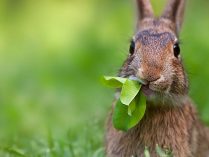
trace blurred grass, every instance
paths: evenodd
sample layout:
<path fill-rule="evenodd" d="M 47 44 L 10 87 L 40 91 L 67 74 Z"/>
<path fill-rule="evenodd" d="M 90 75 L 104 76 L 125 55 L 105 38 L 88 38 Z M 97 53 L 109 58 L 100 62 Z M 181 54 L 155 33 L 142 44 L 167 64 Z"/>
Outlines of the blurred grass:
<path fill-rule="evenodd" d="M 124 0 L 106 1 L 91 0 L 0 0 L 0 70 L 1 74 L 0 81 L 0 126 L 1 130 L 0 135 L 0 156 L 84 156 L 88 157 L 97 156 L 102 156 L 104 128 L 105 118 L 110 107 L 113 96 L 113 90 L 103 88 L 98 81 L 102 74 L 115 75 L 126 57 L 130 39 L 134 32 L 135 22 L 133 2 Z M 209 109 L 209 90 L 208 86 L 209 74 L 208 65 L 209 51 L 209 22 L 208 18 L 209 12 L 208 8 L 209 2 L 205 0 L 196 1 L 192 0 L 188 2 L 188 6 L 184 28 L 181 35 L 182 43 L 182 53 L 189 75 L 191 86 L 191 96 L 197 104 L 202 119 L 209 124 L 209 117 L 208 113 Z M 163 7 L 165 0 L 157 1 L 152 0 L 155 9 L 158 15 Z"/>

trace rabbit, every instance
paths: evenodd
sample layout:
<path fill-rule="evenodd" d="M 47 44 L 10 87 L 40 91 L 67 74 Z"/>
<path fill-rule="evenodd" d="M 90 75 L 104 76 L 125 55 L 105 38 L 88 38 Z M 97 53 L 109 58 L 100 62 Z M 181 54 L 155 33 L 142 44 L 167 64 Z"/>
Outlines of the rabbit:
<path fill-rule="evenodd" d="M 144 151 L 146 146 L 149 150 L 151 157 L 157 157 L 156 149 L 156 145 L 163 149 L 170 150 L 174 157 L 209 157 L 209 130 L 198 118 L 197 112 L 194 104 L 188 95 L 188 82 L 187 75 L 184 69 L 180 52 L 179 37 L 180 30 L 182 25 L 184 12 L 185 8 L 186 0 L 168 0 L 167 4 L 163 13 L 160 17 L 154 17 L 154 16 L 151 4 L 149 0 L 136 0 L 138 18 L 137 23 L 137 30 L 131 42 L 128 56 L 119 72 L 118 76 L 126 78 L 133 77 L 142 80 L 143 85 L 141 89 L 147 100 L 147 108 L 144 116 L 136 126 L 125 132 L 115 129 L 112 123 L 112 115 L 117 99 L 117 97 L 113 103 L 112 108 L 107 119 L 107 122 L 105 136 L 105 151 L 107 157 L 144 157 Z"/>

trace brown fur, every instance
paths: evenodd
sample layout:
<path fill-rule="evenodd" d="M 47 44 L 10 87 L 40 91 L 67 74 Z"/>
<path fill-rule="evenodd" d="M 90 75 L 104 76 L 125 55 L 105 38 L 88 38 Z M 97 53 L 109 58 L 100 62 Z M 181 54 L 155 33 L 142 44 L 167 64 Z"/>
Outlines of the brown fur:
<path fill-rule="evenodd" d="M 108 157 L 143 157 L 145 145 L 149 148 L 152 157 L 157 157 L 155 150 L 157 143 L 160 147 L 172 150 L 174 157 L 209 157 L 209 129 L 203 126 L 197 117 L 196 109 L 188 96 L 188 83 L 180 55 L 176 58 L 174 55 L 173 45 L 178 42 L 178 35 L 182 24 L 185 4 L 185 0 L 170 0 L 163 14 L 160 18 L 154 18 L 152 8 L 149 0 L 137 0 L 137 5 L 139 9 L 139 19 L 138 30 L 134 38 L 135 46 L 135 52 L 129 55 L 121 69 L 119 76 L 124 77 L 134 76 L 144 81 L 146 86 L 154 92 L 154 96 L 147 95 L 147 109 L 144 117 L 135 127 L 126 132 L 116 130 L 112 125 L 112 111 L 108 117 L 106 137 L 106 152 Z M 112 110 L 114 110 L 114 102 Z"/>

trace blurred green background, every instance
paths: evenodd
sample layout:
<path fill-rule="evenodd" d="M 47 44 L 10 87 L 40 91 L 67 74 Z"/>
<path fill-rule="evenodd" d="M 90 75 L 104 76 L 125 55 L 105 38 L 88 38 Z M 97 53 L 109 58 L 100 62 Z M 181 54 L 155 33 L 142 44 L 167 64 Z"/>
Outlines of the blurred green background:
<path fill-rule="evenodd" d="M 103 74 L 112 75 L 116 75 L 124 59 L 126 58 L 129 46 L 129 41 L 135 30 L 135 13 L 133 1 L 120 0 L 5 0 L 0 0 L 0 142 L 0 156 L 10 157 L 15 156 L 40 156 L 93 157 L 102 156 L 103 148 L 104 125 L 108 110 L 110 109 L 113 98 L 114 91 L 107 89 L 100 84 L 99 79 Z M 186 17 L 183 30 L 181 35 L 182 45 L 182 55 L 190 78 L 191 90 L 190 94 L 197 105 L 202 120 L 209 124 L 209 38 L 209 0 L 189 0 L 187 7 Z M 165 4 L 165 0 L 152 0 L 155 11 L 159 15 Z"/>

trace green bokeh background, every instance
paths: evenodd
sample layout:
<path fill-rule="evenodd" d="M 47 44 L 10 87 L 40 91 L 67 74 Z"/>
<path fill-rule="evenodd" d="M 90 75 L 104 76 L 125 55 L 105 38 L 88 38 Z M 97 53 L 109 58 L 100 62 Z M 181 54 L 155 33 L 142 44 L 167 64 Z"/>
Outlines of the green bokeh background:
<path fill-rule="evenodd" d="M 86 156 L 84 157 L 100 156 L 103 149 L 103 139 L 105 118 L 110 107 L 114 92 L 110 89 L 106 89 L 100 84 L 99 79 L 103 74 L 116 75 L 123 61 L 127 55 L 129 45 L 129 41 L 135 30 L 135 13 L 133 1 L 121 0 L 0 0 L 0 120 L 0 156 L 70 156 L 75 157 Z M 209 0 L 188 0 L 185 23 L 182 32 L 181 37 L 182 43 L 181 47 L 185 65 L 189 75 L 191 87 L 190 94 L 197 106 L 202 120 L 209 124 L 209 11 Z M 164 6 L 165 0 L 152 0 L 153 5 L 157 15 L 159 15 Z"/>

